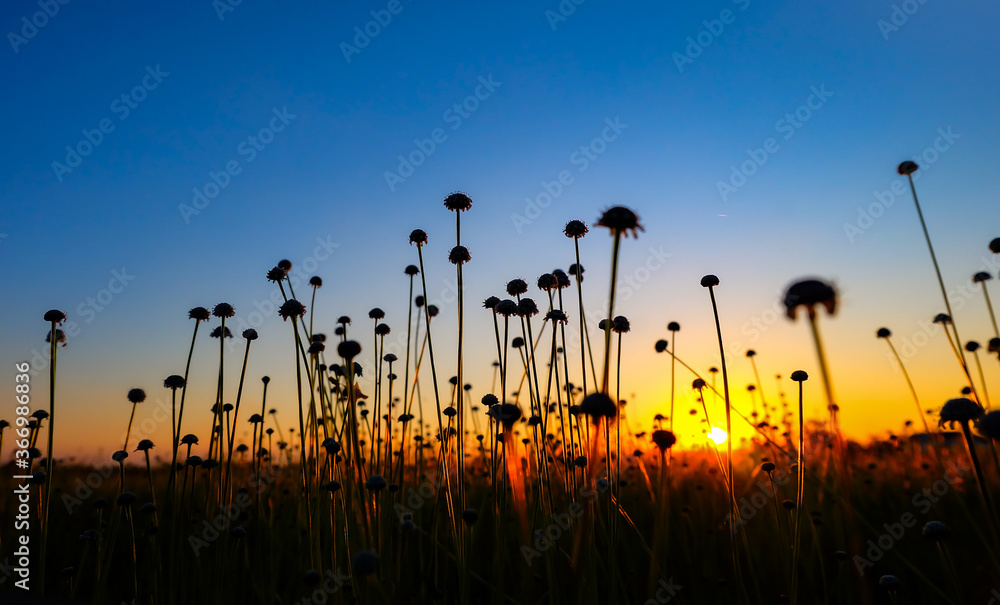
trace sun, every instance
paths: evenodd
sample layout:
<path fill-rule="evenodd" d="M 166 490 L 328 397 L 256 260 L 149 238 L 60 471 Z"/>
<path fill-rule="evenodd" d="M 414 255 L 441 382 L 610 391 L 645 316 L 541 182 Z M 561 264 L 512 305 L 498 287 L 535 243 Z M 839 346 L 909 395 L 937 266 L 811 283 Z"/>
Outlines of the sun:
<path fill-rule="evenodd" d="M 708 438 L 716 444 L 720 445 L 726 441 L 728 436 L 726 431 L 718 427 L 713 427 L 707 435 Z"/>

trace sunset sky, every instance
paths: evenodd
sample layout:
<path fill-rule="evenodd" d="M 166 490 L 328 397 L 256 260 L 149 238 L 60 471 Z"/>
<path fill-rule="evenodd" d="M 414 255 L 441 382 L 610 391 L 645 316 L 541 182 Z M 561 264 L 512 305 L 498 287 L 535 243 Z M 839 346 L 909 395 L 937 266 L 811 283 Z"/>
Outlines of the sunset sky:
<path fill-rule="evenodd" d="M 986 244 L 1000 234 L 993 171 L 1000 139 L 997 4 L 984 2 L 702 3 L 517 2 L 481 5 L 458 2 L 276 3 L 207 1 L 174 3 L 68 3 L 49 17 L 36 2 L 7 2 L 0 9 L 7 46 L 0 51 L 6 93 L 0 97 L 8 144 L 0 147 L 0 256 L 9 275 L 0 304 L 0 391 L 8 393 L 0 417 L 13 420 L 14 363 L 34 359 L 33 406 L 48 408 L 44 311 L 61 308 L 76 325 L 58 356 L 57 455 L 107 459 L 118 448 L 129 417 L 128 389 L 144 387 L 150 398 L 136 411 L 161 455 L 169 451 L 170 426 L 151 420 L 166 376 L 182 373 L 193 326 L 187 309 L 230 301 L 238 313 L 232 326 L 261 332 L 251 350 L 242 419 L 260 408 L 261 375 L 272 376 L 269 399 L 285 429 L 293 424 L 295 367 L 291 328 L 266 303 L 276 288 L 264 276 L 281 258 L 324 281 L 313 310 L 305 283 L 293 283 L 320 330 L 332 336 L 337 316 L 351 316 L 350 335 L 362 342 L 365 393 L 373 389 L 371 307 L 384 308 L 392 339 L 405 341 L 408 280 L 402 270 L 418 258 L 407 234 L 420 227 L 431 237 L 425 253 L 429 298 L 442 309 L 432 328 L 442 388 L 455 369 L 456 322 L 453 215 L 441 205 L 447 193 L 465 190 L 475 203 L 462 218 L 462 242 L 472 251 L 466 278 L 466 377 L 477 400 L 490 389 L 495 351 L 492 320 L 481 301 L 521 276 L 540 306 L 545 296 L 533 286 L 539 274 L 574 263 L 573 244 L 560 231 L 568 219 L 582 219 L 593 227 L 581 243 L 586 305 L 599 318 L 608 295 L 612 238 L 594 223 L 604 208 L 622 204 L 636 210 L 646 231 L 622 244 L 617 308 L 633 325 L 623 340 L 621 390 L 633 430 L 648 429 L 654 414 L 669 412 L 669 359 L 652 348 L 672 320 L 681 324 L 676 353 L 701 372 L 720 362 L 709 296 L 698 280 L 714 272 L 735 404 L 747 413 L 752 372 L 743 352 L 754 347 L 767 401 L 777 401 L 775 375 L 807 370 L 806 414 L 825 417 L 822 386 L 807 322 L 786 320 L 779 300 L 789 282 L 812 275 L 831 281 L 841 293 L 837 315 L 820 317 L 843 426 L 852 438 L 885 437 L 916 416 L 912 400 L 875 329 L 890 327 L 926 409 L 959 395 L 965 380 L 941 330 L 929 322 L 944 306 L 911 196 L 895 166 L 908 158 L 920 164 L 916 185 L 963 340 L 993 337 L 981 289 L 969 287 L 973 272 L 1000 270 Z M 208 439 L 219 347 L 203 328 L 197 343 L 183 431 Z M 693 376 L 677 366 L 678 445 L 703 444 L 690 387 Z M 226 401 L 234 402 L 244 344 L 238 333 L 227 353 Z M 981 354 L 990 394 L 1000 399 L 1000 363 Z M 573 335 L 578 309 L 573 295 L 565 305 Z"/>

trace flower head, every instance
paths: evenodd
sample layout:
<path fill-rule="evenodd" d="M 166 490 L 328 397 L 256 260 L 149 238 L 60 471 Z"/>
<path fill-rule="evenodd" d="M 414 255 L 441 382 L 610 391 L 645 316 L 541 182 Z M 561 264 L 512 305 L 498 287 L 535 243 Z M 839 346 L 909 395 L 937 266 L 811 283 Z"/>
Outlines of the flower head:
<path fill-rule="evenodd" d="M 956 422 L 963 424 L 980 418 L 984 412 L 983 408 L 976 402 L 967 398 L 955 398 L 947 401 L 942 408 L 940 412 L 939 426 L 944 426 L 947 422 L 952 429 Z"/>
<path fill-rule="evenodd" d="M 518 305 L 513 299 L 505 299 L 496 304 L 496 309 L 497 313 L 505 317 L 509 317 L 516 314 L 518 310 Z"/>
<path fill-rule="evenodd" d="M 622 206 L 616 206 L 604 211 L 602 215 L 596 223 L 597 226 L 608 228 L 613 235 L 622 234 L 626 237 L 631 233 L 633 238 L 637 238 L 638 231 L 644 231 L 644 227 L 639 222 L 639 217 L 629 208 Z"/>
<path fill-rule="evenodd" d="M 368 316 L 370 319 L 377 320 L 382 320 L 385 316 L 385 312 L 381 309 L 376 307 L 370 310 Z"/>
<path fill-rule="evenodd" d="M 568 288 L 571 284 L 568 276 L 566 272 L 560 269 L 556 269 L 552 271 L 552 275 L 556 278 L 556 287 L 559 289 Z"/>
<path fill-rule="evenodd" d="M 247 328 L 249 329 L 244 330 L 242 334 L 243 338 L 248 341 L 252 341 L 258 339 L 258 334 L 256 330 L 252 328 Z"/>
<path fill-rule="evenodd" d="M 563 232 L 568 237 L 578 239 L 589 233 L 589 229 L 585 222 L 575 219 L 568 222 L 565 226 Z"/>
<path fill-rule="evenodd" d="M 950 536 L 951 530 L 947 525 L 939 521 L 929 521 L 922 529 L 922 534 L 924 538 L 934 542 L 940 542 Z"/>
<path fill-rule="evenodd" d="M 380 323 L 375 326 L 374 330 L 375 334 L 381 336 L 385 336 L 389 334 L 391 330 L 389 325 L 385 323 Z"/>
<path fill-rule="evenodd" d="M 282 259 L 277 263 L 277 267 L 283 270 L 287 274 L 292 268 L 292 262 L 286 259 Z"/>
<path fill-rule="evenodd" d="M 457 245 L 449 252 L 449 261 L 453 264 L 457 265 L 469 262 L 471 259 L 471 255 L 469 251 L 465 246 Z"/>
<path fill-rule="evenodd" d="M 218 303 L 214 308 L 212 314 L 217 317 L 222 318 L 227 318 L 235 316 L 235 309 L 231 304 L 227 303 Z"/>
<path fill-rule="evenodd" d="M 545 317 L 545 320 L 564 324 L 568 323 L 568 319 L 566 315 L 562 310 L 555 309 L 548 312 Z"/>
<path fill-rule="evenodd" d="M 483 302 L 483 307 L 489 309 L 495 309 L 497 305 L 501 302 L 499 298 L 495 296 L 490 296 Z"/>
<path fill-rule="evenodd" d="M 409 241 L 411 245 L 416 244 L 419 246 L 423 245 L 427 243 L 427 233 L 420 229 L 414 229 L 409 236 Z"/>
<path fill-rule="evenodd" d="M 227 338 L 232 338 L 233 335 L 229 327 L 227 327 L 223 330 L 222 326 L 216 326 L 210 334 L 210 338 L 222 338 L 223 336 Z"/>
<path fill-rule="evenodd" d="M 417 266 L 412 264 L 406 266 L 403 273 L 411 277 L 415 276 L 419 274 L 419 270 Z"/>
<path fill-rule="evenodd" d="M 287 273 L 279 267 L 275 266 L 268 271 L 266 275 L 267 280 L 273 282 L 280 282 L 287 278 Z"/>
<path fill-rule="evenodd" d="M 309 279 L 309 284 L 315 288 L 322 287 L 323 281 L 321 277 L 317 276 L 314 276 Z"/>
<path fill-rule="evenodd" d="M 661 452 L 664 452 L 675 444 L 677 440 L 673 432 L 666 430 L 660 429 L 652 432 L 651 438 L 654 444 L 655 444 L 660 448 Z"/>
<path fill-rule="evenodd" d="M 712 274 L 710 274 L 705 276 L 701 279 L 700 283 L 702 287 L 708 287 L 719 286 L 720 282 L 718 277 Z"/>
<path fill-rule="evenodd" d="M 558 281 L 555 276 L 550 273 L 544 273 L 537 279 L 537 287 L 543 291 L 548 291 L 558 287 Z"/>
<path fill-rule="evenodd" d="M 791 380 L 797 382 L 803 382 L 808 380 L 808 375 L 805 371 L 801 370 L 793 371 L 790 377 Z"/>
<path fill-rule="evenodd" d="M 189 319 L 194 319 L 200 321 L 205 321 L 209 319 L 210 313 L 207 308 L 203 307 L 194 307 L 189 312 Z"/>
<path fill-rule="evenodd" d="M 1000 254 L 1000 238 L 994 238 L 989 244 L 989 248 L 993 253 Z"/>
<path fill-rule="evenodd" d="M 164 381 L 164 387 L 175 390 L 177 389 L 184 388 L 186 383 L 184 377 L 177 375 L 169 375 Z"/>
<path fill-rule="evenodd" d="M 507 293 L 511 296 L 517 296 L 527 293 L 528 286 L 524 279 L 516 278 L 508 282 L 506 289 Z"/>
<path fill-rule="evenodd" d="M 153 442 L 148 439 L 142 439 L 138 444 L 135 451 L 147 451 L 153 448 L 154 446 Z"/>
<path fill-rule="evenodd" d="M 65 332 L 61 329 L 56 329 L 55 333 L 55 337 L 56 343 L 60 343 L 66 347 L 67 341 Z M 52 335 L 51 331 L 46 332 L 45 342 L 51 342 Z"/>
<path fill-rule="evenodd" d="M 488 415 L 503 425 L 505 429 L 509 429 L 522 417 L 522 413 L 519 407 L 514 404 L 505 403 L 501 404 L 495 404 L 489 407 L 487 411 Z"/>
<path fill-rule="evenodd" d="M 898 165 L 897 169 L 897 173 L 900 175 L 905 176 L 909 175 L 917 171 L 919 167 L 915 162 L 911 161 L 904 161 Z"/>
<path fill-rule="evenodd" d="M 876 334 L 878 338 L 889 338 L 891 335 L 891 331 L 887 328 L 883 327 L 878 329 Z"/>
<path fill-rule="evenodd" d="M 992 279 L 992 275 L 990 273 L 983 271 L 974 274 L 971 281 L 978 283 L 984 282 Z"/>
<path fill-rule="evenodd" d="M 660 339 L 656 341 L 654 347 L 656 352 L 659 353 L 666 351 L 669 345 L 668 341 L 664 339 Z"/>
<path fill-rule="evenodd" d="M 994 410 L 983 415 L 977 422 L 977 430 L 985 437 L 996 440 L 1000 440 L 1000 410 Z"/>
<path fill-rule="evenodd" d="M 837 294 L 833 287 L 825 282 L 815 279 L 806 279 L 791 284 L 786 291 L 783 302 L 786 308 L 786 314 L 791 319 L 795 319 L 797 308 L 801 306 L 806 307 L 811 316 L 815 313 L 814 309 L 817 304 L 824 307 L 831 316 L 836 312 Z"/>
<path fill-rule="evenodd" d="M 607 394 L 600 392 L 596 392 L 587 395 L 580 403 L 580 408 L 581 412 L 591 417 L 592 422 L 597 424 L 603 417 L 612 418 L 617 415 L 617 407 L 614 402 Z"/>
<path fill-rule="evenodd" d="M 281 305 L 278 311 L 279 315 L 286 321 L 291 317 L 293 321 L 305 315 L 306 309 L 305 305 L 294 299 L 289 299 Z"/>
<path fill-rule="evenodd" d="M 65 313 L 59 310 L 53 309 L 46 312 L 43 317 L 44 321 L 49 322 L 56 324 L 62 324 L 67 317 Z"/>
<path fill-rule="evenodd" d="M 611 330 L 619 334 L 628 333 L 630 330 L 630 322 L 626 317 L 622 316 L 616 316 L 612 321 Z"/>
<path fill-rule="evenodd" d="M 473 202 L 467 194 L 460 192 L 455 192 L 445 197 L 444 204 L 447 209 L 458 212 L 470 210 Z"/>
<path fill-rule="evenodd" d="M 518 302 L 518 315 L 522 317 L 530 317 L 536 315 L 539 311 L 537 306 L 533 299 L 525 297 Z"/>
<path fill-rule="evenodd" d="M 933 322 L 936 323 L 945 324 L 952 323 L 952 319 L 951 316 L 945 313 L 939 313 L 934 317 Z"/>
<path fill-rule="evenodd" d="M 130 389 L 127 394 L 127 399 L 134 404 L 143 402 L 147 398 L 145 393 L 142 389 L 136 388 Z"/>
<path fill-rule="evenodd" d="M 351 340 L 342 341 L 338 346 L 338 354 L 343 358 L 349 361 L 351 361 L 361 353 L 362 347 L 358 342 Z"/>

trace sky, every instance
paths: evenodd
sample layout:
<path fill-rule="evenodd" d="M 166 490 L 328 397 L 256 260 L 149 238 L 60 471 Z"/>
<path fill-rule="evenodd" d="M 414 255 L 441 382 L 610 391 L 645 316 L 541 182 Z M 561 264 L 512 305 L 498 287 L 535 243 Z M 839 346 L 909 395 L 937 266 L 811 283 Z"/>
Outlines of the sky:
<path fill-rule="evenodd" d="M 465 269 L 465 373 L 475 399 L 492 390 L 493 320 L 480 303 L 517 276 L 533 284 L 545 272 L 575 263 L 573 244 L 560 231 L 573 218 L 593 226 L 580 243 L 586 308 L 593 318 L 607 314 L 612 237 L 594 224 L 605 208 L 622 204 L 636 211 L 646 231 L 622 244 L 615 314 L 628 316 L 633 330 L 622 338 L 621 393 L 632 429 L 649 428 L 654 413 L 669 413 L 670 363 L 652 347 L 677 320 L 676 355 L 701 372 L 721 363 L 710 299 L 698 280 L 710 272 L 720 277 L 717 295 L 734 404 L 747 413 L 753 372 L 743 352 L 756 349 L 764 399 L 778 402 L 778 375 L 806 369 L 806 417 L 822 420 L 826 407 L 808 324 L 785 319 L 781 293 L 794 280 L 814 275 L 836 285 L 838 313 L 819 317 L 843 428 L 853 439 L 883 438 L 917 417 L 915 405 L 876 328 L 889 326 L 927 410 L 958 394 L 965 380 L 943 332 L 929 321 L 945 308 L 908 186 L 894 168 L 908 158 L 921 166 L 914 179 L 963 341 L 993 337 L 982 291 L 969 283 L 976 270 L 997 275 L 1000 261 L 986 246 L 1000 231 L 990 165 L 997 159 L 1000 43 L 992 26 L 1000 16 L 996 3 L 935 1 L 810 3 L 737 1 L 617 4 L 593 0 L 474 4 L 454 2 L 269 3 L 261 2 L 6 2 L 0 9 L 0 64 L 7 90 L 0 98 L 8 144 L 0 147 L 0 254 L 10 275 L 0 305 L 0 391 L 13 393 L 16 362 L 32 362 L 32 407 L 49 407 L 44 312 L 55 307 L 69 314 L 67 346 L 57 352 L 57 455 L 105 459 L 119 447 L 132 408 L 124 395 L 135 386 L 150 394 L 136 412 L 136 427 L 167 453 L 171 425 L 157 412 L 170 404 L 163 378 L 182 373 L 191 337 L 190 307 L 230 302 L 238 314 L 228 325 L 260 331 L 249 357 L 243 402 L 259 411 L 263 374 L 272 377 L 267 403 L 289 427 L 296 411 L 292 328 L 274 312 L 275 287 L 264 274 L 281 259 L 292 260 L 297 295 L 309 299 L 308 277 L 323 277 L 314 308 L 316 331 L 331 334 L 338 316 L 354 319 L 348 333 L 364 346 L 362 389 L 373 390 L 371 307 L 384 308 L 395 347 L 406 341 L 408 281 L 402 269 L 418 260 L 408 232 L 424 228 L 428 298 L 442 309 L 432 327 L 440 382 L 455 374 L 457 338 L 456 268 L 447 262 L 456 218 L 441 203 L 453 190 L 468 192 L 475 204 L 462 218 L 462 241 L 473 257 Z M 202 332 L 196 345 L 183 432 L 208 435 L 219 345 Z M 676 368 L 678 447 L 703 444 L 689 373 Z M 225 400 L 234 402 L 245 345 L 238 334 L 227 350 Z M 981 355 L 987 385 L 1000 399 L 1000 363 Z M 570 340 L 578 342 L 576 298 L 569 297 Z M 12 397 L 0 417 L 14 421 Z"/>

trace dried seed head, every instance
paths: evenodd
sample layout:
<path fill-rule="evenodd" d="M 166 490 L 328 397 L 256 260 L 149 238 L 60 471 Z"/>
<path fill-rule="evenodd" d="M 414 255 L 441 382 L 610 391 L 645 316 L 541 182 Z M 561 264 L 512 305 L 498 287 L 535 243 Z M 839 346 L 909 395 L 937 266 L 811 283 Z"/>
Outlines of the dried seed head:
<path fill-rule="evenodd" d="M 898 165 L 897 169 L 897 173 L 900 175 L 905 176 L 909 175 L 917 171 L 919 167 L 915 162 L 911 161 L 904 161 Z"/>
<path fill-rule="evenodd" d="M 145 392 L 142 389 L 136 388 L 130 389 L 127 394 L 127 399 L 134 404 L 138 404 L 146 400 L 146 396 Z"/>
<path fill-rule="evenodd" d="M 205 321 L 209 319 L 210 313 L 207 308 L 203 307 L 194 307 L 189 312 L 189 319 L 194 319 L 200 321 Z"/>
<path fill-rule="evenodd" d="M 306 311 L 305 305 L 294 299 L 289 299 L 281 305 L 278 311 L 279 315 L 286 321 L 290 318 L 294 321 L 305 315 Z"/>
<path fill-rule="evenodd" d="M 427 233 L 420 229 L 416 229 L 410 232 L 409 239 L 410 245 L 415 244 L 419 246 L 423 245 L 427 243 Z"/>
<path fill-rule="evenodd" d="M 258 333 L 254 328 L 249 328 L 244 330 L 242 334 L 243 338 L 248 341 L 252 341 L 258 339 Z"/>
<path fill-rule="evenodd" d="M 883 327 L 878 329 L 876 334 L 878 338 L 889 338 L 891 335 L 891 331 L 887 328 Z"/>
<path fill-rule="evenodd" d="M 217 317 L 222 318 L 229 318 L 235 316 L 235 309 L 231 304 L 227 303 L 218 303 L 214 308 L 212 314 Z"/>
<path fill-rule="evenodd" d="M 621 234 L 627 237 L 631 234 L 633 238 L 637 238 L 638 231 L 644 231 L 644 227 L 640 224 L 639 219 L 635 212 L 628 208 L 623 206 L 615 206 L 604 211 L 602 215 L 596 223 L 597 226 L 608 228 L 614 236 L 616 234 Z"/>
<path fill-rule="evenodd" d="M 667 340 L 663 339 L 658 339 L 654 345 L 654 348 L 657 353 L 661 353 L 667 350 L 669 344 Z"/>
<path fill-rule="evenodd" d="M 449 262 L 456 265 L 467 263 L 471 260 L 471 255 L 469 251 L 465 246 L 457 245 L 449 252 Z"/>
<path fill-rule="evenodd" d="M 404 270 L 405 275 L 412 277 L 419 274 L 419 270 L 417 266 L 412 264 L 406 266 Z"/>
<path fill-rule="evenodd" d="M 169 375 L 164 381 L 164 387 L 170 389 L 176 390 L 177 389 L 184 388 L 186 383 L 184 377 L 177 375 Z"/>
<path fill-rule="evenodd" d="M 361 353 L 362 347 L 358 342 L 350 340 L 341 342 L 338 346 L 338 354 L 343 358 L 349 361 L 351 361 Z"/>
<path fill-rule="evenodd" d="M 59 310 L 53 309 L 46 312 L 43 317 L 44 321 L 49 322 L 55 324 L 62 324 L 66 318 L 66 314 Z"/>
<path fill-rule="evenodd" d="M 786 315 L 791 319 L 795 319 L 797 308 L 804 305 L 812 314 L 815 306 L 820 305 L 824 307 L 831 316 L 836 312 L 837 296 L 835 289 L 828 283 L 815 279 L 807 279 L 792 283 L 786 290 L 783 302 L 786 309 Z"/>
<path fill-rule="evenodd" d="M 445 198 L 444 203 L 446 208 L 452 211 L 460 212 L 469 210 L 473 203 L 470 197 L 466 194 L 462 192 L 453 192 Z"/>
<path fill-rule="evenodd" d="M 528 286 L 524 279 L 516 278 L 508 282 L 506 289 L 507 293 L 511 296 L 517 296 L 527 293 Z"/>
<path fill-rule="evenodd" d="M 570 220 L 565 226 L 563 232 L 567 237 L 579 239 L 589 232 L 588 226 L 582 220 Z"/>

